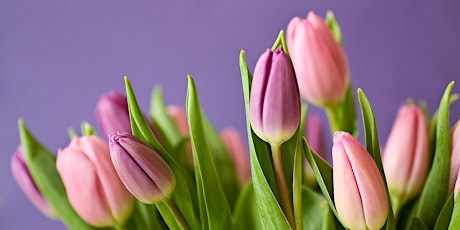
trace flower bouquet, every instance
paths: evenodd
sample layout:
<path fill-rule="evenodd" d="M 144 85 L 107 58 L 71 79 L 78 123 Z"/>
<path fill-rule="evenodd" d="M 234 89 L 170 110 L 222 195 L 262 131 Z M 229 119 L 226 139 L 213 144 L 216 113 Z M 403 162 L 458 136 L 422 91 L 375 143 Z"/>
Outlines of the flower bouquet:
<path fill-rule="evenodd" d="M 252 73 L 246 63 L 244 50 L 239 56 L 246 115 L 249 152 L 237 131 L 229 127 L 219 134 L 201 109 L 198 92 L 192 76 L 188 76 L 186 106 L 166 105 L 160 88 L 153 88 L 150 112 L 146 116 L 141 110 L 129 78 L 125 77 L 126 94 L 113 91 L 101 97 L 95 109 L 102 135 L 98 135 L 90 124 L 82 122 L 80 135 L 75 129 L 69 129 L 70 144 L 53 154 L 32 135 L 21 118 L 18 123 L 21 143 L 11 160 L 13 174 L 26 195 L 43 214 L 60 220 L 70 229 L 417 229 L 460 229 L 460 204 L 456 198 L 460 184 L 457 180 L 460 166 L 460 130 L 450 126 L 449 107 L 458 97 L 452 93 L 453 82 L 448 85 L 435 113 L 431 115 L 425 105 L 409 100 L 401 106 L 385 148 L 380 147 L 376 123 L 372 107 L 363 90 L 354 90 L 352 86 L 346 56 L 342 47 L 341 30 L 333 14 L 328 11 L 325 20 L 311 11 L 306 18 L 293 18 L 287 27 L 286 36 L 282 30 L 271 48 L 262 53 Z M 323 108 L 328 117 L 333 144 L 332 149 L 332 165 L 326 160 L 322 126 L 313 114 L 308 113 L 307 104 Z M 358 119 L 356 113 L 355 96 L 358 100 L 364 130 L 365 146 L 358 141 Z"/>

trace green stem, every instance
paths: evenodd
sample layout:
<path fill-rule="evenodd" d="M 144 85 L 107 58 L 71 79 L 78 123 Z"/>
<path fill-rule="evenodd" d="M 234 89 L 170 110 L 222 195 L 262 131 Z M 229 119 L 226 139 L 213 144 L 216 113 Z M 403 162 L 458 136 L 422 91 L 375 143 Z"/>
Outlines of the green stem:
<path fill-rule="evenodd" d="M 295 220 L 292 206 L 287 185 L 284 170 L 283 162 L 282 158 L 281 145 L 279 144 L 270 144 L 271 146 L 272 153 L 274 164 L 276 181 L 280 196 L 281 200 L 281 206 L 288 221 L 293 229 L 295 229 Z"/>
<path fill-rule="evenodd" d="M 163 203 L 165 204 L 174 216 L 174 218 L 178 221 L 176 222 L 180 225 L 180 229 L 191 229 L 190 227 L 175 203 L 170 199 L 166 199 Z"/>
<path fill-rule="evenodd" d="M 330 107 L 326 108 L 326 112 L 328 117 L 331 131 L 331 135 L 334 136 L 334 134 L 336 131 L 340 131 L 340 121 L 337 106 L 332 106 L 334 107 Z"/>
<path fill-rule="evenodd" d="M 303 221 L 302 198 L 302 182 L 304 161 L 303 160 L 301 149 L 301 142 L 299 137 L 297 144 L 295 154 L 293 177 L 293 201 L 295 221 L 296 225 L 296 229 L 303 229 Z"/>

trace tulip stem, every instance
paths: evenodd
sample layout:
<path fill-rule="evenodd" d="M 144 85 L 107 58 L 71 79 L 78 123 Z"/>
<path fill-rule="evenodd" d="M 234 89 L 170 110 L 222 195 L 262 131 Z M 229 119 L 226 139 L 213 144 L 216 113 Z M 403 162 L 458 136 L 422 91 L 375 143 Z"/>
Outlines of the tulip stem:
<path fill-rule="evenodd" d="M 335 107 L 330 107 L 326 109 L 326 111 L 329 121 L 331 133 L 332 137 L 336 131 L 340 131 L 340 121 L 337 106 L 333 106 Z"/>
<path fill-rule="evenodd" d="M 174 218 L 177 222 L 177 224 L 179 224 L 180 229 L 190 229 L 190 227 L 177 206 L 171 199 L 166 199 L 163 203 L 167 206 Z"/>
<path fill-rule="evenodd" d="M 281 200 L 281 206 L 287 219 L 289 222 L 291 227 L 295 230 L 295 220 L 292 206 L 286 181 L 282 157 L 281 144 L 271 144 L 271 147 L 274 164 L 276 181 Z"/>

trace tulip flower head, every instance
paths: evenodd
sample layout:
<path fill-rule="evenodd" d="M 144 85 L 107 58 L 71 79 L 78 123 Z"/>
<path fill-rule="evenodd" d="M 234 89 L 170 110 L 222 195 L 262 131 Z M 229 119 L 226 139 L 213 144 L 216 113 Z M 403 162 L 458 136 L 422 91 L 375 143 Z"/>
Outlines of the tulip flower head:
<path fill-rule="evenodd" d="M 255 68 L 250 97 L 250 119 L 253 130 L 261 139 L 272 144 L 280 144 L 291 138 L 294 134 L 300 123 L 300 98 L 297 84 L 292 64 L 289 58 L 280 47 L 277 51 L 268 50 L 260 56 Z"/>
<path fill-rule="evenodd" d="M 240 186 L 242 187 L 249 179 L 251 175 L 249 158 L 249 154 L 247 150 L 244 145 L 240 135 L 236 129 L 232 128 L 225 128 L 221 133 L 221 138 L 224 144 L 227 148 L 230 154 L 233 159 L 235 165 L 235 169 L 237 173 Z"/>
<path fill-rule="evenodd" d="M 428 174 L 429 168 L 428 129 L 428 123 L 421 109 L 414 105 L 403 105 L 399 110 L 398 114 L 386 144 L 383 156 L 383 165 L 388 185 L 389 192 L 393 203 L 394 208 L 397 208 L 418 194 L 422 189 Z"/>
<path fill-rule="evenodd" d="M 111 158 L 117 172 L 126 187 L 136 198 L 145 203 L 156 203 L 161 201 L 170 197 L 174 190 L 176 181 L 173 173 L 168 165 L 157 152 L 145 144 L 135 137 L 128 133 L 119 133 L 116 135 L 111 136 L 109 141 Z"/>
<path fill-rule="evenodd" d="M 458 175 L 460 171 L 460 127 L 460 120 L 458 120 L 452 129 L 451 135 L 452 137 L 452 154 L 451 158 L 450 175 L 449 192 L 452 192 L 455 186 L 456 191 L 458 191 L 457 187 L 459 186 L 457 182 L 455 181 L 458 181 Z"/>
<path fill-rule="evenodd" d="M 12 155 L 11 162 L 11 168 L 13 176 L 20 187 L 24 193 L 37 209 L 42 212 L 46 216 L 52 218 L 57 218 L 58 216 L 56 212 L 52 206 L 48 202 L 44 197 L 38 188 L 33 179 L 28 168 L 25 158 L 22 146 L 18 146 L 16 153 Z"/>
<path fill-rule="evenodd" d="M 101 96 L 96 106 L 96 117 L 99 124 L 105 137 L 115 134 L 118 132 L 131 132 L 131 128 L 128 108 L 128 104 L 126 96 L 122 94 L 115 91 L 110 91 L 110 92 Z"/>
<path fill-rule="evenodd" d="M 345 132 L 336 132 L 334 136 L 332 153 L 333 159 L 333 172 L 334 200 L 337 211 L 343 224 L 350 229 L 379 229 L 385 224 L 389 210 L 388 200 L 384 183 L 380 173 L 373 159 L 360 143 L 351 135 Z"/>
<path fill-rule="evenodd" d="M 291 56 L 297 78 L 301 96 L 309 102 L 315 105 L 323 107 L 332 107 L 342 100 L 349 84 L 349 69 L 346 57 L 342 47 L 335 39 L 332 33 L 322 18 L 310 11 L 306 19 L 295 17 L 289 23 L 287 29 L 287 43 Z"/>
<path fill-rule="evenodd" d="M 100 227 L 107 226 L 122 226 L 130 215 L 133 208 L 134 198 L 125 187 L 118 176 L 111 162 L 109 148 L 105 141 L 96 136 L 84 136 L 73 139 L 69 146 L 58 151 L 57 160 L 57 168 L 66 189 L 67 195 L 71 204 L 75 210 L 85 221 L 94 226 Z"/>

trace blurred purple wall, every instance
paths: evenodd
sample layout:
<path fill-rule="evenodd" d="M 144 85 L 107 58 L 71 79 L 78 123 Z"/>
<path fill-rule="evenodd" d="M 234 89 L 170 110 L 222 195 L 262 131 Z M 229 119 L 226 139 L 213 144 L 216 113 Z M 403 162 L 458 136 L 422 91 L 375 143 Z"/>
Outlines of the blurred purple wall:
<path fill-rule="evenodd" d="M 448 82 L 460 79 L 460 2 L 456 1 L 388 1 L 376 3 L 372 1 L 351 1 L 343 2 L 317 1 L 288 2 L 272 1 L 185 1 L 179 2 L 157 1 L 127 2 L 102 0 L 94 1 L 27 1 L 1 0 L 0 6 L 0 229 L 65 229 L 63 225 L 42 216 L 25 197 L 11 176 L 9 162 L 18 142 L 17 119 L 22 116 L 33 133 L 53 151 L 68 144 L 67 127 L 78 127 L 83 119 L 95 125 L 94 109 L 98 96 L 112 89 L 124 91 L 123 76 L 128 74 L 142 107 L 147 111 L 151 89 L 156 84 L 162 84 L 167 102 L 184 105 L 186 93 L 186 74 L 193 74 L 198 87 L 202 106 L 219 130 L 228 125 L 236 126 L 244 135 L 245 123 L 238 60 L 239 51 L 244 48 L 251 69 L 261 53 L 272 44 L 280 29 L 284 29 L 293 16 L 305 16 L 310 9 L 324 16 L 327 10 L 333 10 L 342 28 L 344 45 L 349 61 L 354 86 L 363 88 L 374 107 L 381 140 L 384 144 L 399 105 L 410 96 L 416 100 L 425 99 L 433 113 Z M 458 120 L 460 113 L 459 102 L 452 106 L 451 121 Z M 460 92 L 459 81 L 453 91 Z"/>

